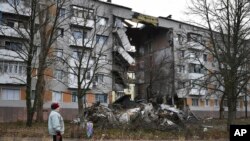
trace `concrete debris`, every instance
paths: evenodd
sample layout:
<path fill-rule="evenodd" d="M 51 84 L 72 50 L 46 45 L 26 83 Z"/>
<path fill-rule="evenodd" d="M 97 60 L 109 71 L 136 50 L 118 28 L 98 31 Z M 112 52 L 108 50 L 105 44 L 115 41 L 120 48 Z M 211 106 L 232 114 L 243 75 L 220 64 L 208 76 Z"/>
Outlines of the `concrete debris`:
<path fill-rule="evenodd" d="M 89 107 L 85 110 L 85 114 L 84 116 L 87 121 L 91 121 L 97 126 L 105 128 L 117 127 L 126 125 L 126 127 L 133 128 L 148 128 L 162 130 L 169 130 L 171 129 L 178 130 L 185 127 L 185 123 L 189 121 L 185 118 L 185 114 L 183 111 L 169 105 L 163 104 L 158 105 L 156 106 L 151 103 L 142 103 L 134 104 L 135 108 L 125 109 L 121 109 L 116 102 L 116 106 L 114 106 L 110 105 L 109 107 L 99 104 L 91 106 L 93 107 Z M 76 119 L 71 122 L 75 123 L 79 122 L 79 119 Z"/>

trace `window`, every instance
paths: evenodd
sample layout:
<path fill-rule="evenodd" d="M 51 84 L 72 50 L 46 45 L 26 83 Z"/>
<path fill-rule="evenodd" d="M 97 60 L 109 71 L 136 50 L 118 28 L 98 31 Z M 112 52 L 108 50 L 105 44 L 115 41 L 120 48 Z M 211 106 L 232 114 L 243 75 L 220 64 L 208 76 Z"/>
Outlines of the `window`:
<path fill-rule="evenodd" d="M 178 84 L 178 88 L 180 89 L 185 88 L 185 86 L 186 82 L 183 82 L 179 81 Z"/>
<path fill-rule="evenodd" d="M 36 91 L 34 90 L 32 90 L 31 93 L 31 100 L 34 100 L 35 98 Z"/>
<path fill-rule="evenodd" d="M 74 91 L 72 93 L 72 102 L 78 102 L 77 97 L 77 93 L 78 92 Z"/>
<path fill-rule="evenodd" d="M 78 102 L 77 93 L 77 91 L 72 91 L 72 102 Z M 85 96 L 83 96 L 82 100 L 84 103 L 85 97 Z"/>
<path fill-rule="evenodd" d="M 20 21 L 9 19 L 8 20 L 7 18 L 6 25 L 13 28 L 24 28 L 25 26 L 23 22 L 24 21 Z"/>
<path fill-rule="evenodd" d="M 180 58 L 184 58 L 185 56 L 185 50 L 180 50 L 179 52 L 179 56 Z"/>
<path fill-rule="evenodd" d="M 82 32 L 80 31 L 73 31 L 73 35 L 74 39 L 82 39 L 84 36 Z"/>
<path fill-rule="evenodd" d="M 215 103 L 216 108 L 218 105 L 218 99 L 215 99 L 214 101 Z"/>
<path fill-rule="evenodd" d="M 209 99 L 205 99 L 205 106 L 209 106 Z"/>
<path fill-rule="evenodd" d="M 73 58 L 76 59 L 81 59 L 79 58 L 83 55 L 82 54 L 80 51 L 73 51 Z"/>
<path fill-rule="evenodd" d="M 100 45 L 102 45 L 106 44 L 108 37 L 107 36 L 97 35 L 96 36 L 96 43 Z"/>
<path fill-rule="evenodd" d="M 20 1 L 21 0 L 7 0 L 9 4 L 13 6 L 18 5 L 19 5 Z"/>
<path fill-rule="evenodd" d="M 2 12 L 0 10 L 0 26 L 2 23 Z"/>
<path fill-rule="evenodd" d="M 115 17 L 115 22 L 114 26 L 117 27 L 123 28 L 121 27 L 123 27 L 123 23 L 121 18 L 117 17 Z"/>
<path fill-rule="evenodd" d="M 179 24 L 179 28 L 181 29 L 182 28 L 182 24 Z"/>
<path fill-rule="evenodd" d="M 5 49 L 16 51 L 23 49 L 22 48 L 22 44 L 21 43 L 13 42 L 6 41 L 5 44 Z"/>
<path fill-rule="evenodd" d="M 64 35 L 64 29 L 62 28 L 58 28 L 57 31 L 57 37 L 63 37 Z"/>
<path fill-rule="evenodd" d="M 97 20 L 97 21 L 99 24 L 100 25 L 104 26 L 108 24 L 108 18 L 103 17 L 99 17 L 98 15 Z"/>
<path fill-rule="evenodd" d="M 92 19 L 93 19 L 94 15 L 94 10 L 92 9 L 80 7 L 73 6 L 73 16 L 81 18 Z"/>
<path fill-rule="evenodd" d="M 203 67 L 202 65 L 198 64 L 189 64 L 189 73 L 203 73 L 204 72 Z"/>
<path fill-rule="evenodd" d="M 107 55 L 101 55 L 99 59 L 101 60 L 99 61 L 106 62 L 107 60 Z"/>
<path fill-rule="evenodd" d="M 95 77 L 95 82 L 104 82 L 104 74 L 96 74 Z"/>
<path fill-rule="evenodd" d="M 202 36 L 198 34 L 192 33 L 188 33 L 187 37 L 188 36 L 187 38 L 189 39 L 187 39 L 189 42 L 192 41 L 201 43 L 202 41 Z"/>
<path fill-rule="evenodd" d="M 20 100 L 20 89 L 5 88 L 3 88 L 1 94 L 1 100 Z"/>
<path fill-rule="evenodd" d="M 20 62 L 10 61 L 0 61 L 0 73 L 6 73 L 11 74 L 24 75 L 25 73 L 25 64 Z"/>
<path fill-rule="evenodd" d="M 228 107 L 228 103 L 227 102 L 229 101 L 225 100 L 223 102 L 223 106 L 226 107 Z"/>
<path fill-rule="evenodd" d="M 86 78 L 88 80 L 90 80 L 91 76 L 90 70 L 85 69 L 86 73 L 85 79 Z"/>
<path fill-rule="evenodd" d="M 8 26 L 13 28 L 15 24 L 15 22 L 10 20 L 7 21 L 7 26 Z"/>
<path fill-rule="evenodd" d="M 192 106 L 199 106 L 199 100 L 196 98 L 192 98 Z"/>
<path fill-rule="evenodd" d="M 60 8 L 59 11 L 59 17 L 61 18 L 65 17 L 66 10 L 64 8 Z"/>
<path fill-rule="evenodd" d="M 61 92 L 58 92 L 54 91 L 53 93 L 52 91 L 52 102 L 63 102 L 63 97 Z"/>
<path fill-rule="evenodd" d="M 183 73 L 185 73 L 185 66 L 183 65 L 178 65 L 178 72 Z"/>
<path fill-rule="evenodd" d="M 95 97 L 96 102 L 105 103 L 107 103 L 107 95 L 105 94 L 96 94 Z"/>
<path fill-rule="evenodd" d="M 56 57 L 61 58 L 63 58 L 63 49 L 56 49 Z"/>
<path fill-rule="evenodd" d="M 206 62 L 207 62 L 207 54 L 203 54 L 203 61 Z"/>
<path fill-rule="evenodd" d="M 54 73 L 54 78 L 58 80 L 62 80 L 63 78 L 63 71 L 61 70 L 55 70 Z"/>
<path fill-rule="evenodd" d="M 184 40 L 184 38 L 181 34 L 177 34 L 178 38 L 178 41 L 180 45 L 182 45 Z"/>

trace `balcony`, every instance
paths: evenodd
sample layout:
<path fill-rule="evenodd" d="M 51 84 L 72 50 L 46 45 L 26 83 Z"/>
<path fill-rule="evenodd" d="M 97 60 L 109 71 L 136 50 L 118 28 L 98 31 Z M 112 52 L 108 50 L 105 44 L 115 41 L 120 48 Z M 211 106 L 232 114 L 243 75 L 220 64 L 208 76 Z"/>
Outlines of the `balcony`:
<path fill-rule="evenodd" d="M 1 74 L 1 71 L 0 73 L 0 84 L 25 84 L 26 82 L 26 76 L 24 75 L 16 74 L 12 74 L 4 73 L 6 74 Z"/>
<path fill-rule="evenodd" d="M 13 37 L 20 38 L 24 38 L 28 37 L 29 34 L 27 33 L 26 29 L 22 28 L 11 27 L 3 25 L 0 25 L 0 35 L 3 36 Z"/>
<path fill-rule="evenodd" d="M 192 88 L 189 92 L 189 95 L 202 96 L 206 95 L 206 90 L 196 88 Z"/>
<path fill-rule="evenodd" d="M 92 41 L 90 39 L 86 39 L 82 40 L 84 39 L 82 38 L 75 39 L 72 35 L 69 40 L 69 45 L 72 46 L 81 46 L 82 48 L 82 46 L 90 48 L 92 47 Z"/>
<path fill-rule="evenodd" d="M 2 3 L 2 1 L 0 5 L 0 10 L 3 12 L 17 14 L 17 12 L 16 12 L 17 10 L 19 15 L 30 16 L 31 12 L 31 8 L 26 4 L 24 3 L 28 3 L 24 1 L 20 1 L 20 2 L 16 8 L 18 9 L 13 8 L 13 6 L 12 6 L 6 2 Z"/>
<path fill-rule="evenodd" d="M 188 75 L 188 79 L 198 79 L 204 77 L 204 74 L 200 73 L 189 73 Z"/>
<path fill-rule="evenodd" d="M 77 17 L 72 17 L 71 20 L 71 24 L 78 26 L 81 26 L 91 28 L 95 27 L 94 26 L 94 20 L 88 19 Z"/>
<path fill-rule="evenodd" d="M 190 41 L 186 43 L 187 47 L 191 49 L 200 50 L 204 50 L 205 48 L 199 43 L 192 41 Z"/>

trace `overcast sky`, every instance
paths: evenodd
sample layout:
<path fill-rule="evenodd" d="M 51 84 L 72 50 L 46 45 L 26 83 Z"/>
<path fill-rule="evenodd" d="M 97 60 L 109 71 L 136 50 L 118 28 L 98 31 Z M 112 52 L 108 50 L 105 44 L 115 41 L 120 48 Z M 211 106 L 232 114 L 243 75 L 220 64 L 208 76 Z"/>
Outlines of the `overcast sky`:
<path fill-rule="evenodd" d="M 180 20 L 187 20 L 187 14 L 186 16 L 184 12 L 187 11 L 187 0 L 112 0 L 112 4 L 113 3 L 121 5 L 132 8 L 132 10 L 138 12 L 149 15 L 158 17 L 159 16 L 166 17 L 171 14 L 173 19 Z"/>

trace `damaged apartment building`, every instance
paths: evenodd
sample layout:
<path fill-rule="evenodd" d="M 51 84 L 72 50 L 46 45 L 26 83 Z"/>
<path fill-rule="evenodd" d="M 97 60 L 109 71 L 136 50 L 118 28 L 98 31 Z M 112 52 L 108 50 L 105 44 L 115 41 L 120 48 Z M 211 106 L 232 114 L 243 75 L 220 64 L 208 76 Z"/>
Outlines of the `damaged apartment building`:
<path fill-rule="evenodd" d="M 54 33 L 55 37 L 49 48 L 48 63 L 44 72 L 45 77 L 44 104 L 44 116 L 47 118 L 51 102 L 56 101 L 61 103 L 64 118 L 70 120 L 76 117 L 78 105 L 77 92 L 78 87 L 80 84 L 82 89 L 86 89 L 87 93 L 81 100 L 86 101 L 86 106 L 90 106 L 95 103 L 99 102 L 106 105 L 110 104 L 124 95 L 129 95 L 131 100 L 164 103 L 177 105 L 177 107 L 182 108 L 189 104 L 190 109 L 200 115 L 218 116 L 219 105 L 220 97 L 214 96 L 206 97 L 208 90 L 199 90 L 195 87 L 188 87 L 196 79 L 205 73 L 200 62 L 195 61 L 196 53 L 194 52 L 199 52 L 202 61 L 212 66 L 212 57 L 199 46 L 191 46 L 193 38 L 202 39 L 202 35 L 196 26 L 171 19 L 171 17 L 154 17 L 135 12 L 130 8 L 115 4 L 110 1 L 88 0 L 67 0 L 61 1 L 46 0 L 38 2 L 41 7 L 45 4 L 51 4 L 49 11 L 49 17 L 53 19 L 58 18 L 58 22 L 60 26 L 56 27 Z M 25 50 L 27 46 L 27 41 L 23 38 L 30 35 L 27 29 L 30 29 L 29 24 L 31 16 L 30 9 L 30 2 L 25 0 L 0 0 L 0 122 L 7 121 L 25 120 L 26 106 L 25 100 L 26 94 L 26 65 L 25 54 L 20 53 L 20 50 Z M 38 80 L 39 66 L 39 55 L 43 50 L 39 22 L 39 17 L 36 17 L 34 23 L 35 32 L 34 41 L 37 48 L 32 62 L 32 86 L 31 84 L 32 99 L 36 93 L 36 85 Z M 45 31 L 51 31 L 53 24 L 50 23 L 46 26 Z M 243 111 L 242 102 L 239 105 L 239 111 Z M 82 84 L 77 80 L 82 79 Z M 84 74 L 78 74 L 83 70 Z M 12 7 L 17 5 L 17 9 Z M 9 114 L 5 114 L 7 110 Z"/>
<path fill-rule="evenodd" d="M 133 11 L 129 8 L 111 3 L 95 0 L 88 0 L 84 1 L 78 0 L 68 1 L 70 0 L 60 1 L 48 0 L 40 1 L 37 5 L 41 9 L 49 5 L 48 12 L 48 19 L 39 17 L 34 18 L 33 28 L 35 32 L 30 32 L 32 15 L 31 5 L 30 1 L 18 0 L 1 0 L 0 3 L 0 116 L 0 121 L 11 121 L 24 120 L 26 115 L 26 84 L 27 56 L 29 45 L 27 41 L 32 33 L 34 34 L 34 45 L 36 48 L 34 51 L 34 57 L 32 61 L 32 80 L 31 89 L 32 93 L 31 98 L 35 96 L 38 80 L 40 60 L 43 56 L 44 51 L 48 45 L 50 47 L 48 50 L 49 55 L 46 59 L 44 74 L 45 88 L 43 92 L 44 98 L 44 116 L 47 118 L 51 102 L 58 101 L 62 106 L 62 113 L 66 119 L 70 120 L 76 117 L 78 104 L 77 93 L 77 87 L 81 84 L 81 88 L 87 90 L 86 95 L 81 99 L 86 102 L 86 106 L 90 106 L 94 103 L 109 104 L 121 96 L 127 94 L 133 99 L 134 95 L 134 69 L 135 61 L 131 53 L 131 48 L 126 33 L 126 24 L 123 23 L 124 19 L 132 19 Z M 51 43 L 48 36 L 54 30 Z M 56 24 L 50 22 L 57 19 Z M 43 31 L 48 34 L 43 35 Z M 43 43 L 48 43 L 46 47 Z M 82 70 L 82 74 L 78 73 Z M 4 114 L 8 111 L 9 114 Z"/>

